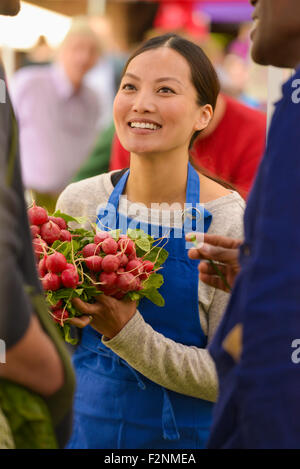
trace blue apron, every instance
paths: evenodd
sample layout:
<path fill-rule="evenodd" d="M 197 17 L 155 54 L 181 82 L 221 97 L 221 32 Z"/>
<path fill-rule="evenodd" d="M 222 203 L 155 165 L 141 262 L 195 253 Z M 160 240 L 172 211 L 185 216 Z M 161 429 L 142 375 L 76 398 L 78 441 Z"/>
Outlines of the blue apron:
<path fill-rule="evenodd" d="M 88 325 L 83 331 L 81 342 L 74 355 L 73 359 L 77 377 L 77 389 L 75 399 L 74 429 L 67 448 L 135 449 L 139 448 L 154 449 L 191 449 L 204 447 L 209 434 L 213 404 L 207 401 L 191 397 L 168 390 L 146 378 L 121 359 L 101 342 L 101 335 Z M 181 230 L 181 237 L 173 228 L 161 226 L 162 233 L 164 228 L 169 237 L 165 248 L 169 252 L 169 256 L 162 269 L 164 283 L 159 290 L 165 300 L 165 307 L 158 307 L 145 298 L 140 301 L 138 309 L 146 321 L 154 330 L 175 341 L 185 345 L 206 348 L 207 340 L 200 325 L 198 299 L 198 261 L 193 261 L 188 258 L 184 234 L 188 231 L 185 225 Z M 114 229 L 126 222 L 131 227 L 133 220 L 118 214 L 119 199 L 124 190 L 129 173 L 129 170 L 121 178 L 111 195 L 106 207 L 114 207 L 116 215 L 100 210 L 98 217 L 98 226 L 103 229 L 102 222 L 105 216 L 105 225 Z M 195 170 L 189 164 L 186 201 L 189 206 L 199 207 L 199 197 L 200 193 L 199 178 Z M 212 218 L 211 214 L 202 208 L 205 232 L 208 228 Z M 147 233 L 151 234 L 150 228 L 157 229 L 149 224 Z M 109 217 L 111 226 L 107 221 Z"/>

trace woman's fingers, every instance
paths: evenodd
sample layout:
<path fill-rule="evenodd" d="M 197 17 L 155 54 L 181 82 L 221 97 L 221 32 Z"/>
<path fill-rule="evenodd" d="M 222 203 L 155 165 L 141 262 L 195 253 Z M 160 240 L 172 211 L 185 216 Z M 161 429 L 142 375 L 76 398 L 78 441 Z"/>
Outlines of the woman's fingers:
<path fill-rule="evenodd" d="M 80 312 L 84 315 L 88 315 L 86 316 L 97 314 L 99 311 L 99 304 L 98 302 L 94 304 L 90 304 L 83 301 L 79 298 L 74 298 L 72 301 L 73 306 Z"/>
<path fill-rule="evenodd" d="M 70 324 L 75 326 L 79 328 L 83 328 L 90 324 L 92 320 L 92 317 L 90 316 L 83 316 L 79 317 L 76 317 L 72 318 L 67 322 Z"/>

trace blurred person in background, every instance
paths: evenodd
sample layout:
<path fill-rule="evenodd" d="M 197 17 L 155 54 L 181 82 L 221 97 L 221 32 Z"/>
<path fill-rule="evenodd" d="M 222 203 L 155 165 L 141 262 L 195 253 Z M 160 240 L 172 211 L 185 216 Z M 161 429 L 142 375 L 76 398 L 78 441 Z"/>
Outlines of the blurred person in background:
<path fill-rule="evenodd" d="M 104 17 L 94 17 L 89 20 L 91 27 L 97 35 L 101 46 L 101 53 L 95 65 L 85 76 L 84 81 L 97 95 L 100 109 L 101 110 L 97 125 L 98 131 L 100 132 L 107 128 L 111 123 L 113 118 L 112 113 L 114 99 L 119 86 L 122 71 L 127 59 L 127 55 L 123 52 L 118 51 L 114 43 L 112 25 L 108 18 Z"/>
<path fill-rule="evenodd" d="M 74 376 L 69 357 L 64 345 L 51 320 L 48 311 L 37 275 L 24 197 L 20 168 L 18 141 L 18 131 L 8 92 L 5 100 L 0 105 L 0 254 L 1 258 L 0 269 L 0 300 L 1 304 L 0 319 L 0 338 L 6 345 L 6 358 L 0 357 L 0 448 L 13 448 L 21 440 L 24 448 L 39 447 L 39 441 L 52 441 L 51 446 L 55 443 L 52 439 L 51 426 L 46 428 L 42 425 L 48 418 L 47 413 L 41 404 L 46 404 L 60 446 L 63 446 L 68 437 L 71 424 L 71 409 L 74 386 Z M 0 1 L 0 15 L 17 15 L 20 7 L 19 0 Z M 5 76 L 3 67 L 0 62 L 1 86 L 5 86 Z M 32 434 L 36 424 L 40 434 Z M 31 435 L 30 446 L 26 444 Z M 14 419 L 10 426 L 10 417 Z"/>
<path fill-rule="evenodd" d="M 23 66 L 38 65 L 45 65 L 50 64 L 53 60 L 54 56 L 54 52 L 49 45 L 45 36 L 41 35 L 38 39 L 36 43 L 27 53 L 23 55 L 22 68 Z"/>
<path fill-rule="evenodd" d="M 46 207 L 50 212 L 54 209 L 57 196 L 70 181 L 73 176 L 86 158 L 94 142 L 96 136 L 99 111 L 97 97 L 83 82 L 85 74 L 93 67 L 97 60 L 100 53 L 98 39 L 84 19 L 77 19 L 71 28 L 61 46 L 55 63 L 47 66 L 40 66 L 26 67 L 18 71 L 13 78 L 10 87 L 13 102 L 20 127 L 20 140 L 22 169 L 25 187 L 33 191 L 33 197 L 39 205 Z"/>

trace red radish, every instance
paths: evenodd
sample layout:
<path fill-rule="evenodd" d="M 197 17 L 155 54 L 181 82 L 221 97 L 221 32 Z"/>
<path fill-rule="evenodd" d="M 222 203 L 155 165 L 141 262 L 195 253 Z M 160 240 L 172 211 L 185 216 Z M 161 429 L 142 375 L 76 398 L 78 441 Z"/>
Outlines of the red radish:
<path fill-rule="evenodd" d="M 77 270 L 75 265 L 70 263 L 67 263 L 67 264 L 64 270 L 71 269 L 76 271 Z"/>
<path fill-rule="evenodd" d="M 94 256 L 87 257 L 85 260 L 86 265 L 90 271 L 95 272 L 100 272 L 101 268 L 102 260 L 103 259 L 99 256 L 94 255 Z"/>
<path fill-rule="evenodd" d="M 60 323 L 63 321 L 64 321 L 69 318 L 69 314 L 67 310 L 59 309 L 57 309 L 52 312 L 53 316 L 52 316 L 54 321 L 58 323 Z"/>
<path fill-rule="evenodd" d="M 140 291 L 143 287 L 141 283 L 141 282 L 140 278 L 135 278 L 135 283 L 134 290 L 136 291 Z"/>
<path fill-rule="evenodd" d="M 119 264 L 120 262 L 118 257 L 114 255 L 109 254 L 103 258 L 102 261 L 102 267 L 103 271 L 108 272 L 114 272 L 119 268 Z"/>
<path fill-rule="evenodd" d="M 84 247 L 82 250 L 83 257 L 88 257 L 93 256 L 97 254 L 99 254 L 100 250 L 100 246 L 94 243 L 90 243 L 85 246 Z"/>
<path fill-rule="evenodd" d="M 59 228 L 63 230 L 67 230 L 67 225 L 66 221 L 62 218 L 61 217 L 57 217 L 49 216 L 49 220 L 53 221 L 55 223 L 59 226 Z"/>
<path fill-rule="evenodd" d="M 28 215 L 30 223 L 30 225 L 41 225 L 47 222 L 48 220 L 48 216 L 47 212 L 44 208 L 37 206 L 33 202 L 33 207 L 31 207 L 28 211 Z"/>
<path fill-rule="evenodd" d="M 135 246 L 134 242 L 130 239 L 129 238 L 125 239 L 126 238 L 120 238 L 118 242 L 118 248 L 126 254 L 131 255 L 131 254 L 135 254 Z"/>
<path fill-rule="evenodd" d="M 67 265 L 67 261 L 65 257 L 62 253 L 56 252 L 55 253 L 50 255 L 47 259 L 45 264 L 48 270 L 49 271 L 55 273 L 59 273 L 63 271 L 66 267 Z"/>
<path fill-rule="evenodd" d="M 111 288 L 103 287 L 101 289 L 104 294 L 108 296 L 113 296 L 118 292 L 118 288 L 114 287 Z"/>
<path fill-rule="evenodd" d="M 68 230 L 62 229 L 60 233 L 60 237 L 59 240 L 62 241 L 68 241 L 68 242 L 72 240 L 72 236 L 70 232 Z"/>
<path fill-rule="evenodd" d="M 133 254 L 128 255 L 128 259 L 129 261 L 134 260 L 136 260 L 137 259 L 136 252 L 131 253 Z"/>
<path fill-rule="evenodd" d="M 54 306 L 51 306 L 51 310 L 54 310 L 52 311 L 59 309 L 63 306 L 63 302 L 61 298 Z"/>
<path fill-rule="evenodd" d="M 120 261 L 120 265 L 121 267 L 125 267 L 127 265 L 128 261 L 128 256 L 127 258 L 126 254 L 122 253 L 118 253 L 117 256 L 119 257 Z"/>
<path fill-rule="evenodd" d="M 40 227 L 36 225 L 32 225 L 30 226 L 32 238 L 36 238 L 40 233 Z"/>
<path fill-rule="evenodd" d="M 48 246 L 46 242 L 43 239 L 39 238 L 34 238 L 32 242 L 33 244 L 33 248 L 37 259 L 41 258 L 40 257 L 44 252 Z"/>
<path fill-rule="evenodd" d="M 140 279 L 143 280 L 147 279 L 151 274 L 151 273 L 146 272 L 142 272 L 139 276 Z"/>
<path fill-rule="evenodd" d="M 99 231 L 99 233 L 98 231 L 94 238 L 94 243 L 98 245 L 99 244 L 103 242 L 104 240 L 105 239 L 109 237 L 109 236 L 108 232 L 103 231 Z"/>
<path fill-rule="evenodd" d="M 47 268 L 45 263 L 47 258 L 46 256 L 40 260 L 38 266 L 38 270 L 40 277 L 44 277 L 45 276 L 47 272 Z"/>
<path fill-rule="evenodd" d="M 102 285 L 101 286 L 101 290 L 102 288 L 106 289 L 109 288 L 116 287 L 117 275 L 115 272 L 101 272 L 101 273 L 99 276 L 99 281 L 104 284 Z"/>
<path fill-rule="evenodd" d="M 59 289 L 61 285 L 61 281 L 59 276 L 57 274 L 53 273 L 49 272 L 51 273 L 47 273 L 41 280 L 44 290 L 50 290 L 55 291 Z"/>
<path fill-rule="evenodd" d="M 118 271 L 117 269 L 117 274 L 123 274 L 125 272 L 125 268 L 121 267 L 119 267 Z"/>
<path fill-rule="evenodd" d="M 120 300 L 124 297 L 125 293 L 121 291 L 116 291 L 118 292 L 112 295 L 112 296 L 117 299 Z"/>
<path fill-rule="evenodd" d="M 61 231 L 59 227 L 53 222 L 50 219 L 50 221 L 46 223 L 41 226 L 41 235 L 44 240 L 49 244 L 52 244 L 54 241 L 59 240 Z"/>
<path fill-rule="evenodd" d="M 137 275 L 141 274 L 143 269 L 141 268 L 143 267 L 141 262 L 138 260 L 130 260 L 127 264 L 125 270 L 128 272 L 132 273 L 133 275 Z"/>
<path fill-rule="evenodd" d="M 79 282 L 79 277 L 78 272 L 69 268 L 64 270 L 61 275 L 61 280 L 65 288 L 76 288 Z"/>
<path fill-rule="evenodd" d="M 143 264 L 143 268 L 144 272 L 148 272 L 148 273 L 152 271 L 154 268 L 154 263 L 148 260 L 145 260 L 141 263 Z"/>
<path fill-rule="evenodd" d="M 116 241 L 113 238 L 109 237 L 102 242 L 101 247 L 102 251 L 106 253 L 107 254 L 116 254 L 118 249 L 118 245 Z"/>
<path fill-rule="evenodd" d="M 124 292 L 127 292 L 134 289 L 136 283 L 135 278 L 131 273 L 127 272 L 123 274 L 118 276 L 116 285 L 117 285 L 118 288 Z"/>

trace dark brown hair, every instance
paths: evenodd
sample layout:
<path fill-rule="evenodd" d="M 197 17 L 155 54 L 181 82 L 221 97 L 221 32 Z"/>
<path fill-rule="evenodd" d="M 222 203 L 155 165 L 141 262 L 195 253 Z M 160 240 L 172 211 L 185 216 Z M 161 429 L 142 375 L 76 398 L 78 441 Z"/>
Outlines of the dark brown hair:
<path fill-rule="evenodd" d="M 186 59 L 190 67 L 192 82 L 197 92 L 197 101 L 198 105 L 203 106 L 210 103 L 214 111 L 216 105 L 216 101 L 220 90 L 220 85 L 218 77 L 213 66 L 208 58 L 201 48 L 194 43 L 174 33 L 169 33 L 167 34 L 151 38 L 140 46 L 129 58 L 124 68 L 122 75 L 123 76 L 126 71 L 129 64 L 133 59 L 144 52 L 162 47 L 167 47 L 176 51 Z M 189 145 L 189 149 L 192 147 L 195 140 L 201 131 L 196 131 L 192 137 Z"/>

